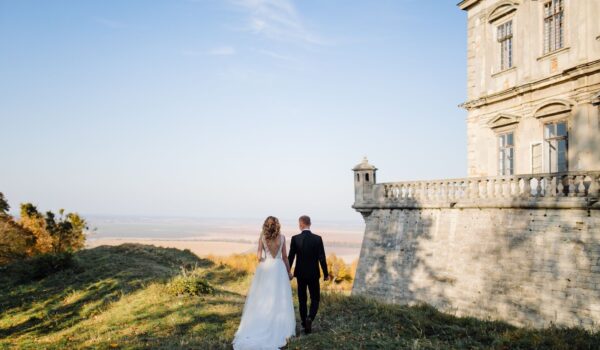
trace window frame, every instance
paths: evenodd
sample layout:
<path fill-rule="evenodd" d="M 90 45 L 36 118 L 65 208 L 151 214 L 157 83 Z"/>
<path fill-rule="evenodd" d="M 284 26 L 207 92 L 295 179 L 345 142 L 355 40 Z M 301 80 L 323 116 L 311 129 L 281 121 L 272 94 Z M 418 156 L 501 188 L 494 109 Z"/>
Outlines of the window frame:
<path fill-rule="evenodd" d="M 544 172 L 551 173 L 559 173 L 568 172 L 570 167 L 569 158 L 569 141 L 570 127 L 568 118 L 557 118 L 555 119 L 549 120 L 542 123 L 543 155 Z M 565 140 L 565 169 L 561 171 L 558 165 L 558 155 L 556 161 L 556 171 L 552 171 L 552 156 L 549 148 L 551 141 L 560 141 Z M 546 138 L 546 130 L 548 125 L 556 125 L 554 126 L 556 136 Z M 566 135 L 562 136 L 558 136 L 557 128 L 559 123 L 564 123 L 565 125 Z M 556 152 L 558 152 L 558 142 L 557 144 L 557 148 Z"/>
<path fill-rule="evenodd" d="M 499 55 L 496 56 L 500 58 L 499 59 L 498 65 L 499 69 L 498 72 L 502 72 L 511 69 L 515 67 L 514 60 L 515 37 L 514 33 L 515 29 L 515 25 L 514 16 L 512 16 L 501 23 L 495 25 L 495 30 L 496 40 L 498 43 L 498 51 Z M 510 28 L 510 34 L 507 34 L 507 30 L 505 28 L 503 32 L 503 36 L 501 36 L 501 28 L 507 27 Z M 504 44 L 508 45 L 507 57 L 505 57 L 505 49 Z M 508 59 L 508 64 L 505 64 L 505 59 Z"/>
<path fill-rule="evenodd" d="M 497 145 L 496 158 L 497 170 L 496 172 L 498 176 L 511 176 L 515 175 L 516 171 L 516 136 L 515 129 L 510 129 L 496 133 L 496 141 Z M 510 172 L 506 173 L 505 165 L 506 159 L 506 153 L 502 154 L 502 150 L 512 149 L 512 158 L 510 158 L 511 167 L 510 168 Z M 501 142 L 501 138 L 505 137 L 510 134 L 512 134 L 512 143 L 510 147 L 502 146 Z"/>
<path fill-rule="evenodd" d="M 546 0 L 541 3 L 542 19 L 542 33 L 541 37 L 542 47 L 542 57 L 559 51 L 567 48 L 566 37 L 566 0 Z M 559 15 L 561 20 L 560 32 L 561 34 L 560 46 L 556 46 L 557 37 L 556 34 L 556 20 Z M 561 7 L 560 11 L 556 11 L 556 5 L 555 1 L 559 3 Z M 550 6 L 550 14 L 547 14 L 547 6 Z M 552 39 L 552 33 L 554 33 L 554 37 Z M 551 24 L 547 25 L 548 20 Z"/>

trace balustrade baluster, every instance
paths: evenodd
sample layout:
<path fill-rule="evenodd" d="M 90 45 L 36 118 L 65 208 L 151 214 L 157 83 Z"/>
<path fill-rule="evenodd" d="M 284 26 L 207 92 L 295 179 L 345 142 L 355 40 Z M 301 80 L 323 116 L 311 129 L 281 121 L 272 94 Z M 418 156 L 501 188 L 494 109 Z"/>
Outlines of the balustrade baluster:
<path fill-rule="evenodd" d="M 481 193 L 481 182 L 483 182 L 479 179 L 474 181 L 474 185 L 473 199 L 477 199 L 482 198 Z"/>
<path fill-rule="evenodd" d="M 487 179 L 483 179 L 482 182 L 481 190 L 482 190 L 481 194 L 481 198 L 487 199 L 488 198 L 489 198 L 488 192 L 489 180 Z"/>
<path fill-rule="evenodd" d="M 600 197 L 600 178 L 598 174 L 592 174 L 591 176 L 590 174 L 591 181 L 588 193 L 588 196 L 595 198 L 596 198 Z"/>
<path fill-rule="evenodd" d="M 509 180 L 509 195 L 508 197 L 512 198 L 516 196 L 518 196 L 518 179 L 514 177 L 510 177 Z"/>
<path fill-rule="evenodd" d="M 555 195 L 553 188 L 552 179 L 553 181 L 553 176 L 545 176 L 544 179 L 544 196 L 547 197 L 554 197 Z"/>
<path fill-rule="evenodd" d="M 521 195 L 524 198 L 530 198 L 532 194 L 532 190 L 531 183 L 532 178 L 528 176 L 526 176 L 522 178 L 523 180 L 523 187 Z"/>
<path fill-rule="evenodd" d="M 568 195 L 569 197 L 573 197 L 576 196 L 576 191 L 575 180 L 576 176 L 570 175 L 568 177 L 567 175 L 568 181 Z"/>
<path fill-rule="evenodd" d="M 492 182 L 492 189 L 490 198 L 496 198 L 500 197 L 501 191 L 500 185 L 501 185 L 498 179 L 499 178 L 496 178 L 491 180 Z"/>
<path fill-rule="evenodd" d="M 445 201 L 447 198 L 447 187 L 445 182 L 440 182 L 440 199 L 441 201 Z"/>
<path fill-rule="evenodd" d="M 508 198 L 510 198 L 512 195 L 512 178 L 506 178 L 504 179 L 503 180 L 504 184 L 503 189 L 503 197 Z"/>
<path fill-rule="evenodd" d="M 473 198 L 474 194 L 474 192 L 473 183 L 476 181 L 470 180 L 466 180 L 465 183 L 465 188 L 464 197 L 465 199 L 469 199 Z"/>
<path fill-rule="evenodd" d="M 564 191 L 565 189 L 563 182 L 564 184 L 564 176 L 562 175 L 557 175 L 556 178 L 557 185 L 556 186 L 557 196 L 560 197 L 564 197 L 565 195 Z"/>
<path fill-rule="evenodd" d="M 584 180 L 585 180 L 585 176 L 584 175 L 580 175 L 576 177 L 579 184 L 579 185 L 577 189 L 577 195 L 578 197 L 582 197 L 586 196 L 586 190 Z"/>
<path fill-rule="evenodd" d="M 542 195 L 542 181 L 543 177 L 535 176 L 537 177 L 534 177 L 536 181 L 535 196 L 536 197 L 541 197 Z"/>

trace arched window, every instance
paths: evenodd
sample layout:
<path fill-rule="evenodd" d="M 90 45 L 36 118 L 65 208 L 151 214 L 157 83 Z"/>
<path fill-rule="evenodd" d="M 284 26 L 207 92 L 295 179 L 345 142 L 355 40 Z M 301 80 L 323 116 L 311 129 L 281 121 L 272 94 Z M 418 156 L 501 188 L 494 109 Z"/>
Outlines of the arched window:
<path fill-rule="evenodd" d="M 365 174 L 365 181 L 368 182 L 369 182 L 369 174 L 367 174 L 369 173 Z"/>

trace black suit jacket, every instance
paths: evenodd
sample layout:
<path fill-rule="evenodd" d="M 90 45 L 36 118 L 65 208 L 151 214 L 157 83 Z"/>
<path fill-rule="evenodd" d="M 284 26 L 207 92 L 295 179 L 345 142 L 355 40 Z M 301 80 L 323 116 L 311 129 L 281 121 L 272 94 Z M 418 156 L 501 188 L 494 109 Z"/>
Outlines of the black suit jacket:
<path fill-rule="evenodd" d="M 319 236 L 314 234 L 309 230 L 304 230 L 299 234 L 292 237 L 288 258 L 291 267 L 297 254 L 296 265 L 294 269 L 294 276 L 297 278 L 307 280 L 316 280 L 320 279 L 319 262 L 326 280 L 328 276 L 328 272 L 326 258 L 322 238 Z"/>

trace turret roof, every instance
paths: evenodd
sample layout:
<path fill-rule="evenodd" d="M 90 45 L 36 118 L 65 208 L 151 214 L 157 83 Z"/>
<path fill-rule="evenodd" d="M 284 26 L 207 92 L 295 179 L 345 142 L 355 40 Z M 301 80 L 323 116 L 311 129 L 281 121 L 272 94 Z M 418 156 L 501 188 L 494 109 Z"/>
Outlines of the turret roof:
<path fill-rule="evenodd" d="M 373 171 L 377 170 L 377 168 L 369 163 L 367 157 L 364 157 L 363 161 L 359 164 L 355 166 L 352 170 L 355 171 L 374 170 Z"/>

